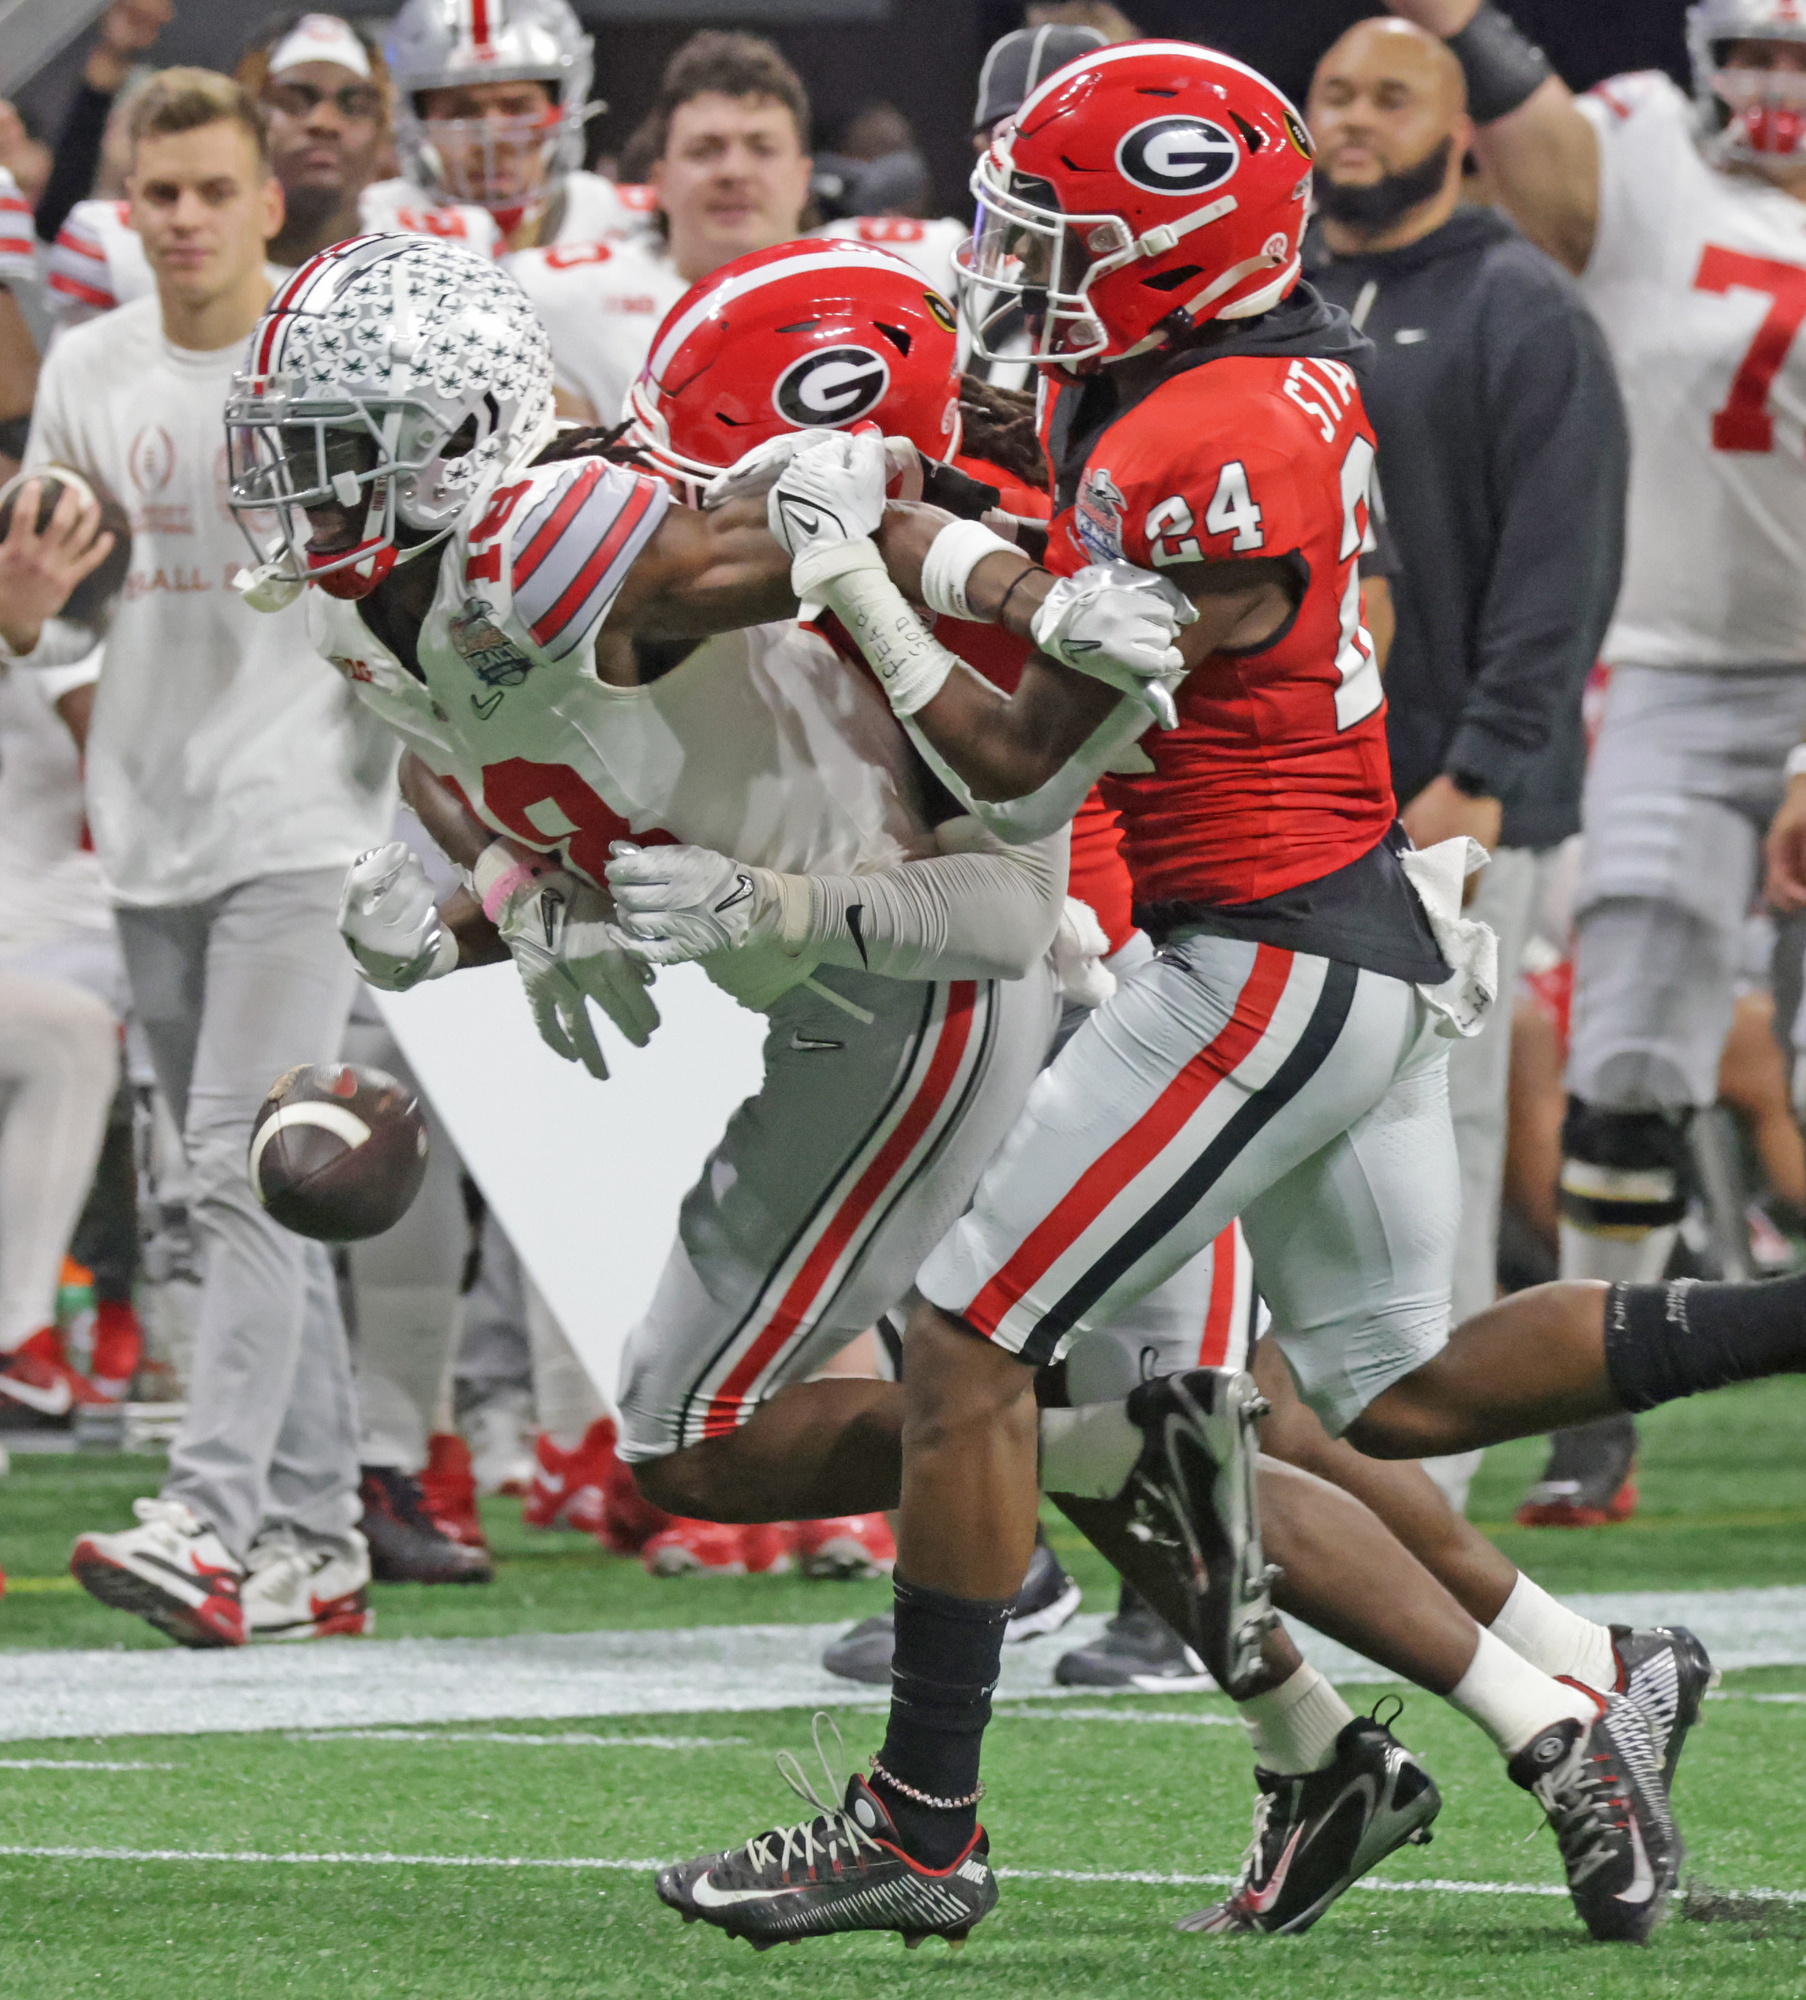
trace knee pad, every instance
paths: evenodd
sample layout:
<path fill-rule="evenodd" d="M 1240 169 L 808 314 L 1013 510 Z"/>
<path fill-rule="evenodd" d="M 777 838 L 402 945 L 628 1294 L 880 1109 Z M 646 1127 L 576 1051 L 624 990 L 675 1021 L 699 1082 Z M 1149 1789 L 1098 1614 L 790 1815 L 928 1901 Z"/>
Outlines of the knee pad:
<path fill-rule="evenodd" d="M 1592 1234 L 1639 1232 L 1678 1223 L 1684 1214 L 1690 1189 L 1687 1135 L 1693 1114 L 1687 1106 L 1663 1111 L 1622 1111 L 1598 1107 L 1570 1095 L 1563 1121 L 1559 1207 L 1563 1219 Z"/>

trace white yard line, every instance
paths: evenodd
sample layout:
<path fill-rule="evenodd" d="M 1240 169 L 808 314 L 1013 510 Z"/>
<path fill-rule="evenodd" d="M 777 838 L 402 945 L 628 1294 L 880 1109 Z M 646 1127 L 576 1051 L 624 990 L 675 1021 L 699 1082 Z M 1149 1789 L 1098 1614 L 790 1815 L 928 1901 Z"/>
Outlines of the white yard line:
<path fill-rule="evenodd" d="M 39 1770 L 113 1772 L 170 1771 L 180 1768 L 177 1764 L 165 1762 L 114 1761 L 49 1758 L 0 1758 L 0 1770 Z"/>
<path fill-rule="evenodd" d="M 835 1623 L 513 1635 L 505 1638 L 356 1641 L 214 1651 L 0 1651 L 0 1742 L 290 1731 L 712 1714 L 815 1707 L 845 1710 L 883 1705 L 882 1695 L 828 1675 L 820 1666 L 821 1650 L 846 1627 Z M 1622 1594 L 1573 1599 L 1575 1608 L 1609 1623 L 1685 1623 L 1697 1631 L 1723 1668 L 1806 1663 L 1806 1587 L 1756 1590 Z M 1052 1635 L 1005 1648 L 998 1700 L 1101 1707 L 1108 1691 L 1055 1687 L 1052 1668 L 1063 1653 L 1098 1636 L 1105 1620 L 1089 1615 Z M 1393 1678 L 1311 1633 L 1299 1633 L 1306 1656 L 1338 1682 L 1357 1685 Z"/>
<path fill-rule="evenodd" d="M 608 1735 L 589 1732 L 532 1733 L 507 1731 L 455 1731 L 416 1729 L 354 1729 L 294 1733 L 289 1740 L 318 1744 L 381 1742 L 430 1747 L 478 1743 L 520 1747 L 599 1747 L 670 1751 L 688 1751 L 747 1745 L 750 1739 L 739 1737 Z M 122 1765 L 110 1768 L 154 1768 Z"/>
<path fill-rule="evenodd" d="M 520 1869 L 649 1873 L 664 1865 L 660 1860 L 593 1857 L 530 1857 L 406 1854 L 378 1851 L 269 1852 L 253 1850 L 138 1849 L 77 1846 L 0 1845 L 0 1858 L 143 1863 L 304 1866 L 355 1866 Z M 1187 1873 L 1156 1871 L 1092 1871 L 1003 1867 L 995 1871 L 1002 1880 L 1062 1882 L 1082 1886 L 1226 1887 L 1240 1878 L 1226 1873 Z M 1558 1885 L 1447 1879 L 1387 1880 L 1369 1876 L 1347 1893 L 1439 1894 L 1563 1898 L 1568 1892 Z M 1790 1905 L 1806 1904 L 1806 1891 L 1751 1889 L 1726 1893 L 1744 1898 Z"/>

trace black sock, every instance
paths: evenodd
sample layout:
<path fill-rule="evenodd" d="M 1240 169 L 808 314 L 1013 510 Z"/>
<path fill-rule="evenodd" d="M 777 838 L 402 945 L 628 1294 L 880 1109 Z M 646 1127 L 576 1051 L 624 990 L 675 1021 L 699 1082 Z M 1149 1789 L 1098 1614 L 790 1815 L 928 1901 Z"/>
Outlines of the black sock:
<path fill-rule="evenodd" d="M 935 1799 L 968 1799 L 977 1789 L 982 1740 L 999 1671 L 1004 1629 L 1014 1602 L 964 1599 L 908 1583 L 895 1575 L 895 1646 L 892 1671 L 893 1698 L 886 1738 L 871 1782 L 891 1813 L 904 1846 L 913 1858 L 937 1869 L 953 1864 L 970 1841 L 976 1825 L 976 1804 L 950 1808 L 924 1805 L 899 1788 L 904 1786 Z"/>
<path fill-rule="evenodd" d="M 1606 1294 L 1605 1359 L 1613 1390 L 1623 1408 L 1634 1413 L 1708 1389 L 1782 1373 L 1806 1372 L 1806 1275 L 1757 1282 L 1732 1283 L 1678 1280 L 1660 1284 L 1614 1284 Z"/>

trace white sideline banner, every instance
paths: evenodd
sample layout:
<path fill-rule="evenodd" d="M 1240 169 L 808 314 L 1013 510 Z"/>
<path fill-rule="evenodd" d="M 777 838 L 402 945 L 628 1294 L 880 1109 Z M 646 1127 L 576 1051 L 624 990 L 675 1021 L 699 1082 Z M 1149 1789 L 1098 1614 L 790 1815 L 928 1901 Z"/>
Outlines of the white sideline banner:
<path fill-rule="evenodd" d="M 372 994 L 470 1171 L 603 1397 L 614 1406 L 620 1354 L 628 1331 L 647 1307 L 674 1236 L 680 1204 L 736 1107 L 762 1085 L 765 1018 L 731 1001 L 693 964 L 663 969 L 652 990 L 663 1020 L 645 1049 L 635 1049 L 595 1007 L 591 1012 L 611 1075 L 605 1083 L 558 1057 L 540 1040 L 514 967 L 503 964 L 459 972 L 402 994 Z"/>

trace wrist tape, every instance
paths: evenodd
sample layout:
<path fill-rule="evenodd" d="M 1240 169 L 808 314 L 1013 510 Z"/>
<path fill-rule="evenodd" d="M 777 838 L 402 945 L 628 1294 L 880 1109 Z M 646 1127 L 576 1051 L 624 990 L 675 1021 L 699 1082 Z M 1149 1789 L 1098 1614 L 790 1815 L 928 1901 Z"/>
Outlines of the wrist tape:
<path fill-rule="evenodd" d="M 1485 125 L 1519 108 L 1554 71 L 1543 50 L 1531 43 L 1506 14 L 1485 0 L 1468 26 L 1445 43 L 1461 66 L 1466 82 L 1469 113 L 1478 125 Z"/>
<path fill-rule="evenodd" d="M 959 520 L 942 529 L 933 540 L 922 566 L 922 599 L 937 613 L 971 621 L 976 618 L 965 596 L 973 571 L 986 557 L 999 552 L 1019 554 L 1015 546 L 978 521 Z"/>
<path fill-rule="evenodd" d="M 831 545 L 818 556 L 809 552 L 793 566 L 793 586 L 804 601 L 825 601 L 834 610 L 881 683 L 896 715 L 909 717 L 928 704 L 940 690 L 954 664 L 954 656 L 939 644 L 890 578 L 876 549 L 868 542 Z"/>

